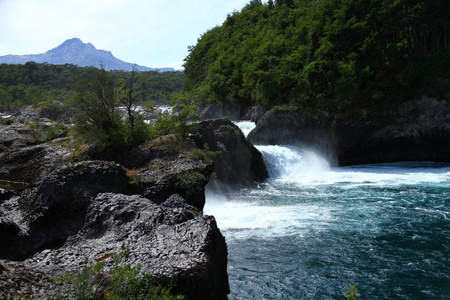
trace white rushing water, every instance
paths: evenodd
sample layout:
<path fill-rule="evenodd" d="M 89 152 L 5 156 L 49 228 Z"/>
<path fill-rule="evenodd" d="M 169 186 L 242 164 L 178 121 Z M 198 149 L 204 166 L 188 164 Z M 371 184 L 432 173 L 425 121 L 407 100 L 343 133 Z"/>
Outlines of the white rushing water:
<path fill-rule="evenodd" d="M 331 210 L 336 210 L 334 202 L 330 208 L 328 201 L 321 200 L 333 198 L 349 200 L 353 199 L 357 201 L 363 198 L 383 200 L 383 195 L 370 195 L 370 189 L 384 188 L 413 187 L 417 185 L 435 185 L 446 184 L 450 182 L 450 168 L 429 168 L 426 164 L 420 163 L 384 164 L 356 166 L 351 167 L 331 168 L 328 162 L 321 156 L 311 151 L 298 149 L 291 146 L 257 146 L 258 150 L 262 152 L 270 177 L 266 182 L 262 183 L 255 189 L 244 189 L 227 196 L 214 193 L 207 188 L 205 213 L 216 216 L 220 228 L 226 230 L 240 229 L 229 238 L 268 236 L 280 236 L 292 234 L 302 234 L 302 228 L 317 226 L 329 222 L 332 218 Z M 367 209 L 373 212 L 380 210 L 376 205 Z M 389 200 L 391 196 L 385 196 Z"/>
<path fill-rule="evenodd" d="M 346 298 L 343 294 L 349 283 L 357 283 L 364 299 L 396 298 L 407 299 L 446 299 L 450 294 L 450 164 L 415 162 L 382 164 L 332 168 L 326 160 L 314 152 L 289 146 L 256 146 L 262 153 L 270 175 L 269 179 L 255 187 L 245 188 L 225 194 L 214 193 L 208 187 L 204 213 L 215 216 L 219 227 L 226 238 L 229 249 L 229 273 L 232 292 L 229 299 L 327 299 Z M 245 131 L 250 132 L 252 124 L 245 123 Z"/>
<path fill-rule="evenodd" d="M 255 128 L 256 124 L 254 122 L 250 121 L 238 121 L 240 122 L 235 122 L 235 123 L 241 130 L 246 137 L 247 137 L 251 130 Z"/>

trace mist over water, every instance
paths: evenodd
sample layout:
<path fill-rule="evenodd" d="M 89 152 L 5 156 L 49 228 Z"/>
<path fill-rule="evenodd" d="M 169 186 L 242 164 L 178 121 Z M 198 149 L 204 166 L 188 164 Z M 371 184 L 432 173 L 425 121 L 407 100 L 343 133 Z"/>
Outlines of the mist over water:
<path fill-rule="evenodd" d="M 326 160 L 311 150 L 301 150 L 291 146 L 281 146 L 276 145 L 272 146 L 256 146 L 257 148 L 262 154 L 271 179 L 283 179 L 297 182 L 304 181 L 309 181 L 319 179 L 326 171 L 330 170 L 330 165 Z"/>
<path fill-rule="evenodd" d="M 450 299 L 450 165 L 437 163 L 403 163 L 368 165 L 338 168 L 331 168 L 325 160 L 313 152 L 291 147 L 275 146 L 259 146 L 269 170 L 270 178 L 259 186 L 222 194 L 213 193 L 208 188 L 205 213 L 215 216 L 219 226 L 227 241 L 229 253 L 229 272 L 231 291 L 230 299 L 345 299 L 344 293 L 349 284 L 357 283 L 360 299 Z"/>

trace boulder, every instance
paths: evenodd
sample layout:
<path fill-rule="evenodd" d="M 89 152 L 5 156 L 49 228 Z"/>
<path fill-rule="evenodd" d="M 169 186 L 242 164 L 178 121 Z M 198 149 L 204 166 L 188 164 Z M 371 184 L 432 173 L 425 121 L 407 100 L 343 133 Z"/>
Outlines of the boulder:
<path fill-rule="evenodd" d="M 98 161 L 88 161 L 61 167 L 47 176 L 39 186 L 23 190 L 19 195 L 4 201 L 0 206 L 0 239 L 8 242 L 0 245 L 0 258 L 7 259 L 19 259 L 30 255 L 44 248 L 61 244 L 70 236 L 76 233 L 82 227 L 87 208 L 98 193 L 108 191 L 126 193 L 128 189 L 128 179 L 124 168 L 114 163 Z"/>
<path fill-rule="evenodd" d="M 0 283 L 0 289 L 5 294 L 4 286 L 9 285 L 5 296 L 19 295 L 25 299 L 31 295 L 40 299 L 60 297 L 74 299 L 74 288 L 67 282 L 56 285 L 51 280 L 57 276 L 70 275 L 79 272 L 81 267 L 93 264 L 97 261 L 102 261 L 111 266 L 111 254 L 120 253 L 127 249 L 128 254 L 121 263 L 134 267 L 141 266 L 141 271 L 150 274 L 154 282 L 171 286 L 173 292 L 185 295 L 187 299 L 226 299 L 229 292 L 227 270 L 227 249 L 224 238 L 220 232 L 213 217 L 199 215 L 195 208 L 187 204 L 181 196 L 173 195 L 160 205 L 156 204 L 141 196 L 110 193 L 99 194 L 89 205 L 81 230 L 67 239 L 63 246 L 54 250 L 45 250 L 22 262 L 0 262 L 3 276 L 20 280 L 20 276 L 27 278 L 20 283 L 11 280 Z M 37 277 L 43 277 L 38 281 L 32 280 Z M 21 276 L 16 274 L 20 268 Z"/>
<path fill-rule="evenodd" d="M 210 176 L 213 170 L 211 163 L 200 160 L 193 159 L 188 155 L 180 153 L 173 153 L 170 155 L 155 158 L 151 160 L 144 166 L 135 170 L 135 174 L 132 176 L 134 183 L 134 193 L 140 194 L 145 197 L 156 203 L 160 203 L 174 193 L 180 194 L 187 202 L 199 211 L 202 211 L 205 203 L 205 187 L 209 181 Z"/>
<path fill-rule="evenodd" d="M 268 177 L 268 173 L 261 154 L 251 143 L 249 143 L 239 128 L 230 121 L 223 119 L 216 119 L 199 122 L 201 126 L 199 135 L 196 137 L 195 142 L 198 147 L 207 151 L 216 152 L 212 157 L 215 173 L 218 180 L 228 184 L 244 184 L 251 183 L 262 180 Z"/>
<path fill-rule="evenodd" d="M 30 107 L 26 107 L 21 111 L 17 112 L 6 119 L 0 116 L 0 152 L 17 150 L 21 148 L 44 143 L 57 138 L 65 137 L 72 125 L 51 121 L 48 119 L 39 118 L 39 115 Z"/>
<path fill-rule="evenodd" d="M 5 123 L 0 122 L 0 152 L 18 149 L 20 148 L 38 144 L 43 141 L 38 141 L 31 135 L 31 130 L 25 127 L 24 124 L 18 123 L 14 123 L 11 119 L 11 122 Z"/>

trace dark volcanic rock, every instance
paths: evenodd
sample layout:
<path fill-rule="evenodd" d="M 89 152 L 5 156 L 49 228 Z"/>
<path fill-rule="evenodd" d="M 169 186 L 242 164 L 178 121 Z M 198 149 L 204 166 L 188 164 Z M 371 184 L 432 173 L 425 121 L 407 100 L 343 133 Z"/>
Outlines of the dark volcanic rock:
<path fill-rule="evenodd" d="M 310 117 L 301 111 L 290 109 L 273 110 L 266 113 L 248 137 L 251 142 L 257 144 L 283 144 L 314 148 L 329 158 L 333 159 L 331 152 L 335 154 L 337 161 L 340 165 L 402 161 L 450 161 L 450 104 L 446 101 L 441 101 L 423 98 L 424 99 L 407 102 L 394 110 L 386 111 L 382 123 L 376 123 L 369 119 L 354 115 L 332 120 L 323 116 Z"/>
<path fill-rule="evenodd" d="M 254 106 L 250 108 L 247 113 L 242 119 L 245 120 L 249 120 L 255 123 L 259 122 L 259 121 L 262 117 L 267 111 L 268 110 L 261 106 Z"/>
<path fill-rule="evenodd" d="M 12 184 L 27 186 L 31 186 L 39 184 L 46 176 L 55 170 L 69 155 L 69 151 L 63 147 L 53 146 L 46 144 L 40 144 L 35 146 L 23 147 L 6 151 L 0 154 L 0 181 L 8 182 Z"/>
<path fill-rule="evenodd" d="M 226 104 L 222 105 L 216 104 L 207 104 L 200 108 L 199 114 L 202 120 L 214 119 L 219 118 L 229 117 L 233 120 L 242 120 L 248 111 L 249 107 L 245 105 L 236 105 Z"/>
<path fill-rule="evenodd" d="M 199 136 L 196 140 L 196 143 L 199 148 L 204 148 L 206 144 L 209 151 L 220 151 L 220 153 L 212 158 L 214 165 L 214 170 L 219 180 L 225 183 L 238 184 L 244 184 L 262 180 L 268 177 L 268 173 L 261 154 L 253 145 L 249 143 L 239 128 L 231 122 L 224 119 L 214 119 L 200 122 L 201 128 Z"/>
<path fill-rule="evenodd" d="M 1 122 L 0 137 L 5 137 L 0 146 L 0 263 L 0 299 L 75 299 L 75 288 L 73 282 L 67 281 L 54 283 L 55 276 L 79 273 L 83 268 L 111 255 L 128 249 L 131 253 L 124 262 L 133 266 L 142 265 L 142 271 L 151 274 L 155 282 L 174 287 L 174 292 L 186 295 L 186 299 L 226 299 L 229 292 L 227 273 L 227 250 L 226 245 L 213 217 L 200 215 L 206 200 L 204 190 L 213 170 L 212 162 L 199 160 L 190 151 L 196 148 L 192 140 L 183 153 L 168 148 L 142 147 L 120 153 L 102 153 L 94 149 L 83 154 L 100 159 L 69 164 L 70 150 L 51 144 L 42 143 L 42 136 L 37 136 L 26 126 L 28 118 L 51 127 L 54 123 L 39 118 L 39 112 L 31 109 L 25 109 L 13 119 Z M 104 261 L 111 265 L 110 258 Z"/>
<path fill-rule="evenodd" d="M 24 147 L 40 144 L 58 138 L 65 137 L 69 129 L 72 125 L 59 122 L 55 122 L 43 116 L 44 115 L 68 120 L 69 118 L 70 111 L 63 107 L 47 105 L 36 109 L 31 106 L 24 107 L 21 111 L 16 112 L 13 116 L 10 115 L 6 118 L 0 116 L 0 152 L 20 149 Z"/>
<path fill-rule="evenodd" d="M 38 144 L 38 143 L 42 142 L 33 137 L 32 133 L 30 129 L 25 127 L 23 123 L 13 122 L 13 120 L 9 120 L 3 124 L 0 121 L 0 152 Z"/>
<path fill-rule="evenodd" d="M 143 272 L 150 273 L 155 282 L 172 285 L 174 292 L 186 295 L 186 299 L 226 299 L 229 292 L 227 269 L 227 250 L 225 242 L 212 216 L 197 216 L 194 208 L 189 206 L 180 196 L 174 195 L 160 206 L 143 197 L 108 193 L 98 195 L 89 206 L 82 229 L 75 235 L 70 237 L 63 246 L 56 250 L 45 250 L 22 262 L 2 262 L 3 270 L 0 276 L 12 276 L 20 267 L 25 277 L 35 274 L 47 278 L 38 282 L 30 280 L 26 284 L 14 285 L 14 281 L 0 283 L 0 290 L 9 284 L 11 289 L 6 292 L 7 295 L 15 294 L 27 296 L 28 291 L 33 290 L 34 297 L 47 298 L 58 296 L 73 298 L 73 288 L 62 285 L 52 285 L 50 278 L 79 272 L 80 267 L 94 263 L 100 259 L 107 263 L 111 262 L 111 258 L 105 259 L 112 253 L 119 253 L 128 248 L 129 254 L 122 263 L 135 267 L 140 264 Z"/>
<path fill-rule="evenodd" d="M 119 152 L 106 152 L 101 149 L 94 147 L 90 148 L 81 155 L 89 157 L 94 160 L 102 160 L 113 161 L 123 166 L 128 169 L 139 168 L 145 167 L 148 163 L 154 159 L 162 158 L 170 156 L 174 157 L 173 156 L 173 152 L 166 149 L 155 147 L 150 147 L 140 146 L 130 150 Z"/>
<path fill-rule="evenodd" d="M 252 143 L 256 145 L 291 145 L 303 148 L 312 148 L 320 153 L 332 161 L 334 160 L 334 151 L 336 143 L 335 134 L 332 129 L 330 120 L 322 116 L 309 117 L 308 115 L 296 109 L 287 108 L 285 109 L 274 109 L 266 113 L 260 120 L 257 125 L 249 134 L 247 138 Z"/>
<path fill-rule="evenodd" d="M 333 133 L 329 130 L 329 120 L 322 116 L 309 117 L 308 115 L 296 109 L 287 108 L 285 109 L 274 109 L 266 113 L 260 120 L 255 128 L 249 133 L 248 138 L 253 144 L 295 144 L 295 143 L 308 145 L 327 144 L 333 139 L 331 137 Z"/>
<path fill-rule="evenodd" d="M 205 202 L 205 187 L 209 180 L 212 170 L 212 164 L 199 160 L 193 160 L 190 156 L 179 153 L 172 153 L 171 155 L 155 158 L 148 162 L 146 166 L 136 169 L 136 173 L 133 177 L 134 183 L 134 193 L 140 194 L 156 203 L 161 203 L 171 195 L 175 193 L 179 194 L 191 205 L 202 212 Z"/>
<path fill-rule="evenodd" d="M 398 110 L 392 112 L 387 117 L 391 121 L 386 125 L 377 127 L 366 135 L 366 139 L 363 140 L 359 147 L 350 145 L 342 150 L 340 153 L 339 159 L 341 163 L 346 165 L 364 162 L 370 163 L 404 161 L 435 161 L 450 162 L 450 103 L 446 101 L 438 101 L 434 99 L 422 98 L 424 99 L 408 102 L 400 106 Z M 345 145 L 345 140 L 341 137 L 341 144 Z"/>
<path fill-rule="evenodd" d="M 7 240 L 0 248 L 0 258 L 9 259 L 19 259 L 50 245 L 56 245 L 61 243 L 80 229 L 83 223 L 87 208 L 98 193 L 108 191 L 126 193 L 128 189 L 128 183 L 124 168 L 112 163 L 96 161 L 78 163 L 61 168 L 48 175 L 38 187 L 24 190 L 20 195 L 4 201 L 0 206 L 0 239 Z"/>

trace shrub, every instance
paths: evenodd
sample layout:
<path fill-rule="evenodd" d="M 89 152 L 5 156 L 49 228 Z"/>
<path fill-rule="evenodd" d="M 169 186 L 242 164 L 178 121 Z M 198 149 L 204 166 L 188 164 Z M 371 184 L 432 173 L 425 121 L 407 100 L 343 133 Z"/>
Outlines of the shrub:
<path fill-rule="evenodd" d="M 204 175 L 199 172 L 195 171 L 190 171 L 192 172 L 187 172 L 176 175 L 175 179 L 176 185 L 176 189 L 181 192 L 188 202 L 196 199 L 198 195 L 203 193 L 203 188 L 208 180 Z"/>
<path fill-rule="evenodd" d="M 350 288 L 345 292 L 345 296 L 346 294 L 348 300 L 356 300 L 357 298 L 357 291 L 358 291 L 356 287 L 356 284 L 352 285 L 350 283 Z"/>
<path fill-rule="evenodd" d="M 189 133 L 196 133 L 200 125 L 194 123 L 190 123 L 191 121 L 195 121 L 200 119 L 198 112 L 197 107 L 192 105 L 179 105 L 173 108 L 174 113 L 170 114 L 167 113 L 157 117 L 157 123 L 151 128 L 151 132 L 150 137 L 155 138 L 164 135 L 168 135 L 171 137 L 172 145 L 175 149 L 183 139 L 184 140 Z"/>
<path fill-rule="evenodd" d="M 128 255 L 128 250 L 120 254 L 105 255 L 105 259 L 111 257 L 113 262 L 111 268 L 107 271 L 106 264 L 102 261 L 90 266 L 86 266 L 80 274 L 68 275 L 56 278 L 57 281 L 64 280 L 74 281 L 77 300 L 100 299 L 108 299 L 119 300 L 123 299 L 150 300 L 181 300 L 185 298 L 181 295 L 173 295 L 170 288 L 152 284 L 150 275 L 146 273 L 141 273 L 141 265 L 134 268 L 129 265 L 121 265 L 122 258 Z"/>

